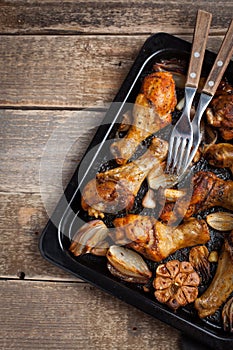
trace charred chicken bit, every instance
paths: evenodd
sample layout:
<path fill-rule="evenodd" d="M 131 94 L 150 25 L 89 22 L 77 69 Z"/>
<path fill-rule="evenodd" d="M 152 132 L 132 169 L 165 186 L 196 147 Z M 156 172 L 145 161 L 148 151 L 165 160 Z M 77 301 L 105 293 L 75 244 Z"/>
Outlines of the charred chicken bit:
<path fill-rule="evenodd" d="M 130 214 L 121 218 L 116 218 L 113 222 L 116 230 L 111 233 L 111 237 L 116 244 L 125 244 L 150 260 L 158 262 L 164 259 L 177 250 L 186 247 L 193 246 L 199 244 L 205 244 L 210 238 L 209 231 L 206 222 L 203 220 L 198 220 L 194 218 L 191 218 L 181 225 L 175 228 L 164 224 L 152 217 Z"/>
<path fill-rule="evenodd" d="M 125 164 L 133 155 L 137 147 L 144 139 L 171 123 L 171 114 L 176 105 L 176 99 L 175 84 L 171 73 L 167 72 L 155 72 L 145 77 L 142 86 L 141 91 L 138 95 L 133 110 L 133 122 L 126 136 L 115 142 L 111 146 L 111 151 L 115 158 L 118 164 Z"/>
<path fill-rule="evenodd" d="M 89 215 L 104 217 L 104 212 L 115 214 L 124 209 L 130 210 L 133 207 L 134 199 L 140 188 L 142 183 L 151 169 L 156 165 L 159 165 L 165 158 L 167 154 L 167 142 L 157 138 L 154 138 L 148 150 L 140 157 L 136 160 L 132 162 L 96 175 L 96 179 L 91 180 L 85 187 L 82 194 L 82 199 L 81 203 L 84 210 L 87 210 Z"/>
<path fill-rule="evenodd" d="M 156 277 L 153 282 L 153 285 L 156 291 L 154 293 L 157 300 L 162 303 L 166 303 L 169 307 L 175 310 L 192 302 L 197 298 L 198 294 L 198 286 L 200 282 L 200 279 L 197 273 L 195 272 L 191 263 L 185 261 L 181 262 L 177 260 L 173 260 L 168 262 L 164 264 L 159 265 L 156 271 Z"/>
<path fill-rule="evenodd" d="M 233 291 L 233 232 L 232 230 L 225 240 L 219 259 L 216 273 L 210 285 L 204 293 L 200 297 L 196 299 L 195 303 L 195 307 L 197 310 L 200 318 L 204 318 L 211 315 L 215 313 L 220 306 L 226 301 Z"/>

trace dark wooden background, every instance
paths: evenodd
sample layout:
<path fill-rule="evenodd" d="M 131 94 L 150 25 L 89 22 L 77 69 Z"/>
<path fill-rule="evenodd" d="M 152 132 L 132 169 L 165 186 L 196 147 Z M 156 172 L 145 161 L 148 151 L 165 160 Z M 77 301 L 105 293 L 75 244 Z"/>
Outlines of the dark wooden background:
<path fill-rule="evenodd" d="M 191 41 L 197 9 L 201 8 L 214 13 L 207 47 L 216 52 L 232 16 L 233 4 L 232 0 L 218 1 L 214 0 L 202 1 L 182 0 L 168 1 L 77 1 L 73 0 L 61 1 L 44 0 L 38 1 L 0 0 L 0 144 L 1 150 L 0 187 L 0 349 L 118 349 L 125 350 L 138 349 L 177 350 L 181 348 L 179 332 L 62 271 L 43 260 L 38 249 L 39 236 L 59 198 L 61 189 L 55 178 L 45 191 L 41 178 L 41 162 L 43 175 L 48 174 L 48 181 L 62 163 L 62 185 L 66 185 L 103 116 L 100 112 L 114 97 L 144 42 L 150 34 L 163 31 Z M 84 107 L 94 107 L 97 111 L 84 116 L 79 110 Z M 64 159 L 62 144 L 67 145 L 67 138 L 72 146 Z M 46 156 L 53 155 L 49 162 L 44 161 Z M 46 143 L 55 137 L 59 142 Z"/>

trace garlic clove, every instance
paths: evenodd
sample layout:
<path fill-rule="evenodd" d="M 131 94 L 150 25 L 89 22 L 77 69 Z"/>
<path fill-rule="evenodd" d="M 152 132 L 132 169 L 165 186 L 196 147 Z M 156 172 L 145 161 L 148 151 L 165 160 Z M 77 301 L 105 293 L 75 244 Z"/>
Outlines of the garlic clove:
<path fill-rule="evenodd" d="M 151 189 L 149 189 L 145 195 L 142 201 L 142 204 L 144 208 L 153 209 L 156 207 L 155 195 L 153 190 Z"/>
<path fill-rule="evenodd" d="M 209 252 L 206 246 L 202 245 L 203 246 L 199 246 L 193 247 L 190 251 L 189 256 L 189 260 L 192 265 L 202 279 L 204 281 L 208 281 L 210 277 L 210 263 L 208 259 L 209 253 Z"/>
<path fill-rule="evenodd" d="M 218 212 L 214 213 L 207 215 L 206 220 L 209 225 L 210 226 L 215 229 L 219 231 L 228 231 L 233 230 L 233 214 L 228 212 Z"/>
<path fill-rule="evenodd" d="M 212 262 L 214 263 L 218 262 L 218 260 L 219 256 L 217 251 L 211 251 L 208 258 L 208 261 L 212 263 Z"/>

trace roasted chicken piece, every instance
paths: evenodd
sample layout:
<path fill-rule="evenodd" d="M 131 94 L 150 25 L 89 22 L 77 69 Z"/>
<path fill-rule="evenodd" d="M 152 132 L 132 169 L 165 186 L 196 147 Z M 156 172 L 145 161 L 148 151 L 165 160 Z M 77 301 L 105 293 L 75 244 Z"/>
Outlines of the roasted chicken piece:
<path fill-rule="evenodd" d="M 187 189 L 187 196 L 184 196 L 175 203 L 167 203 L 164 207 L 160 216 L 161 220 L 165 222 L 173 223 L 182 218 L 186 219 L 190 217 L 199 212 L 215 206 L 220 206 L 229 210 L 233 210 L 233 181 L 229 180 L 225 180 L 221 179 L 212 172 L 198 171 L 194 176 L 192 180 L 192 185 L 188 191 Z M 189 199 L 190 195 L 189 192 L 192 191 L 191 199 Z"/>
<path fill-rule="evenodd" d="M 193 302 L 198 296 L 198 286 L 200 282 L 200 279 L 197 273 L 195 272 L 191 263 L 184 261 L 173 260 L 163 264 L 159 265 L 156 271 L 156 277 L 153 282 L 153 285 L 155 289 L 155 296 L 158 301 L 162 303 L 166 303 L 171 309 L 176 310 L 180 307 L 184 306 L 189 303 Z"/>
<path fill-rule="evenodd" d="M 216 206 L 220 206 L 233 211 L 233 181 L 229 180 L 225 180 L 221 179 L 212 172 L 208 172 L 200 171 L 194 175 L 193 182 L 193 192 L 189 207 L 185 215 L 185 218 L 189 217 L 200 211 Z"/>
<path fill-rule="evenodd" d="M 222 312 L 222 317 L 224 330 L 233 333 L 233 297 L 229 299 L 224 306 Z"/>
<path fill-rule="evenodd" d="M 219 129 L 221 135 L 224 140 L 229 140 L 233 139 L 233 87 L 225 82 L 222 82 L 219 87 L 215 96 L 211 102 L 209 107 L 206 111 L 207 120 L 209 124 Z"/>
<path fill-rule="evenodd" d="M 175 84 L 171 73 L 167 72 L 155 72 L 145 77 L 142 86 L 141 91 L 138 95 L 133 110 L 133 122 L 126 136 L 115 142 L 111 146 L 111 151 L 115 158 L 118 164 L 125 164 L 133 155 L 137 147 L 144 139 L 171 123 L 171 113 L 174 109 L 176 105 L 176 99 Z"/>
<path fill-rule="evenodd" d="M 197 310 L 200 317 L 204 318 L 211 315 L 215 313 L 220 306 L 226 301 L 233 291 L 233 232 L 232 230 L 225 240 L 219 259 L 216 273 L 210 285 L 207 289 L 195 302 L 195 307 Z"/>
<path fill-rule="evenodd" d="M 167 153 L 167 142 L 154 137 L 148 150 L 140 157 L 136 160 L 132 162 L 96 175 L 96 179 L 91 180 L 85 187 L 82 193 L 82 198 L 81 202 L 83 210 L 87 210 L 89 215 L 104 217 L 104 212 L 118 214 L 116 213 L 124 209 L 130 210 L 133 206 L 135 197 L 148 173 L 155 165 L 159 165 L 166 157 Z"/>
<path fill-rule="evenodd" d="M 183 224 L 177 227 L 166 226 L 164 224 L 152 217 L 130 214 L 124 217 L 116 218 L 113 222 L 116 230 L 111 232 L 111 237 L 116 244 L 124 244 L 138 252 L 147 258 L 154 261 L 158 262 L 164 259 L 177 250 L 182 248 L 205 243 L 210 239 L 208 227 L 204 220 L 198 220 L 194 218 L 191 218 Z"/>
<path fill-rule="evenodd" d="M 233 173 L 233 145 L 229 143 L 218 143 L 220 144 L 216 144 L 209 146 L 204 156 L 208 161 L 211 165 L 218 167 L 226 167 L 230 168 Z"/>

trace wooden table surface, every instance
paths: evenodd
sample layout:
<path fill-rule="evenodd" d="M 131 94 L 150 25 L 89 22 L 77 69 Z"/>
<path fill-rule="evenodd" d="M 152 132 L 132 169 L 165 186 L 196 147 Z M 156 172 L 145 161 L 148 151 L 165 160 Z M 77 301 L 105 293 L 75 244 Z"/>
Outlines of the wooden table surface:
<path fill-rule="evenodd" d="M 113 349 L 176 350 L 181 349 L 181 335 L 178 331 L 55 267 L 42 258 L 38 249 L 39 237 L 62 192 L 62 186 L 66 186 L 103 116 L 102 109 L 113 99 L 145 40 L 150 34 L 163 31 L 191 41 L 197 9 L 201 8 L 214 13 L 207 47 L 216 53 L 232 16 L 233 10 L 233 0 L 218 1 L 214 0 L 202 1 L 181 0 L 153 1 L 139 0 L 132 1 L 104 0 L 94 1 L 10 0 L 6 1 L 0 0 L 0 116 L 1 120 L 0 137 L 1 152 L 0 185 L 1 206 L 0 211 L 0 349 Z M 94 107 L 93 111 L 85 116 L 79 110 L 85 107 Z M 62 166 L 61 177 L 55 175 Z"/>

